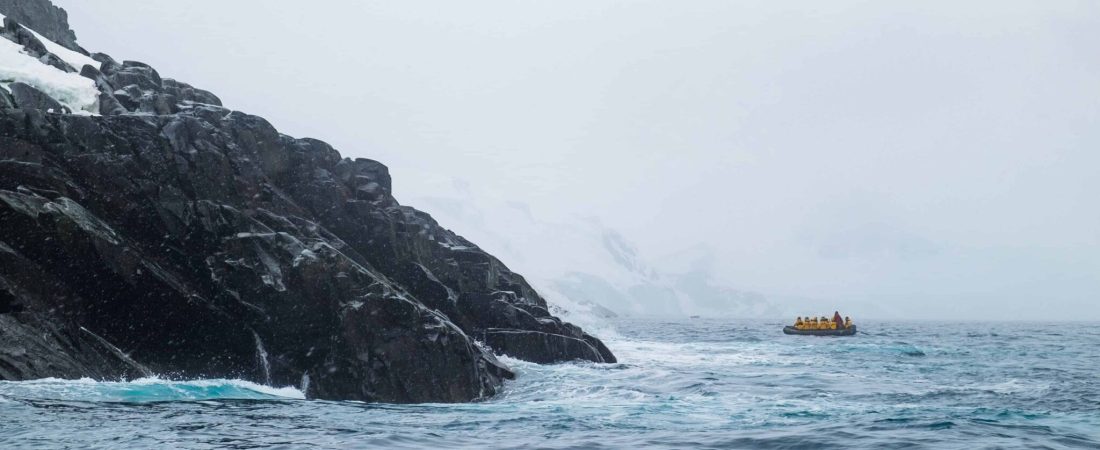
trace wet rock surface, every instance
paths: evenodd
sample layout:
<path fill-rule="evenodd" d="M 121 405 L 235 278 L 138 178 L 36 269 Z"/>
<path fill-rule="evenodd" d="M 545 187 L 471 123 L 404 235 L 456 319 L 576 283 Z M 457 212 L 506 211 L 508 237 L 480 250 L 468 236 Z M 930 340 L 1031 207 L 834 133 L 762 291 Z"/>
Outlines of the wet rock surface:
<path fill-rule="evenodd" d="M 615 357 L 598 339 L 550 314 L 544 299 L 496 258 L 435 222 L 429 215 L 396 201 L 387 167 L 370 159 L 347 159 L 322 141 L 284 136 L 263 118 L 225 109 L 214 94 L 162 76 L 146 64 L 94 54 L 101 67 L 76 68 L 100 89 L 99 116 L 66 115 L 30 90 L 12 85 L 12 96 L 0 91 L 0 200 L 0 379 L 89 376 L 98 378 L 127 377 L 148 373 L 181 378 L 210 377 L 241 378 L 273 385 L 301 387 L 309 397 L 393 402 L 468 401 L 491 395 L 513 374 L 493 353 L 544 363 L 580 360 L 614 363 Z"/>
<path fill-rule="evenodd" d="M 19 82 L 14 82 L 7 87 L 11 90 L 11 95 L 13 102 L 21 108 L 34 109 L 54 113 L 70 113 L 72 112 L 48 95 L 29 85 Z"/>

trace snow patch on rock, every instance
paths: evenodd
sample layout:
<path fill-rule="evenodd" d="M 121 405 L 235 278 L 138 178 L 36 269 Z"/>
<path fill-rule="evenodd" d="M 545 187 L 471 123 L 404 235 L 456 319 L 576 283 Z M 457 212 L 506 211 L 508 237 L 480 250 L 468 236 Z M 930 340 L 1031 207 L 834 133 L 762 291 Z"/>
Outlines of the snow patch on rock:
<path fill-rule="evenodd" d="M 6 87 L 13 82 L 23 82 L 41 91 L 78 114 L 97 115 L 99 92 L 96 87 L 94 81 L 74 73 L 67 73 L 50 66 L 27 54 L 21 46 L 6 39 L 0 39 L 0 86 Z"/>
<path fill-rule="evenodd" d="M 48 51 L 60 58 L 71 66 L 79 73 L 84 65 L 91 65 L 97 69 L 101 67 L 100 63 L 88 56 L 69 49 L 51 40 L 24 24 L 19 23 L 24 27 L 33 33 L 39 41 L 41 41 Z M 7 17 L 4 14 L 0 13 L 0 22 Z"/>

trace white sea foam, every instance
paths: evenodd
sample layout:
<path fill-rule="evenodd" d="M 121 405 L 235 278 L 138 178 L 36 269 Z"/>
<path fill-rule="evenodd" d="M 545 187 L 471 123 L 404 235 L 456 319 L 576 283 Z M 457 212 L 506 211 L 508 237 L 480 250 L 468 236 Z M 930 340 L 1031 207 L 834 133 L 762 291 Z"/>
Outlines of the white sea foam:
<path fill-rule="evenodd" d="M 229 386 L 272 396 L 294 399 L 305 399 L 304 393 L 293 386 L 279 387 L 268 386 L 244 380 L 234 379 L 207 379 L 180 381 L 165 380 L 158 377 L 143 377 L 128 383 L 135 385 L 161 385 L 177 387 L 220 388 Z"/>
<path fill-rule="evenodd" d="M 999 383 L 976 385 L 973 386 L 974 389 L 983 390 L 1000 394 L 1013 394 L 1025 392 L 1042 392 L 1050 389 L 1050 385 L 1042 383 L 1032 382 L 1011 378 Z"/>
<path fill-rule="evenodd" d="M 267 386 L 248 381 L 233 379 L 169 380 L 156 377 L 145 377 L 129 381 L 97 381 L 90 378 L 70 379 L 48 378 L 14 382 L 8 381 L 0 382 L 0 395 L 11 398 L 119 402 L 182 401 L 235 399 L 305 399 L 304 392 L 294 387 L 277 387 Z"/>

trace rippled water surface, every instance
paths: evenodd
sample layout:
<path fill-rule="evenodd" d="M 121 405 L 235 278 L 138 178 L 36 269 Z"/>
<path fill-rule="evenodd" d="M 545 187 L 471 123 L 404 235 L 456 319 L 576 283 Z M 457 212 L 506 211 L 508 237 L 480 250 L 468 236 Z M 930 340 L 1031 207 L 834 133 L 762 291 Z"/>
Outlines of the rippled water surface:
<path fill-rule="evenodd" d="M 104 382 L 57 380 L 0 383 L 0 448 L 32 447 L 53 448 L 244 448 L 278 446 L 290 448 L 408 447 L 653 448 L 805 448 L 841 446 L 845 448 L 1100 448 L 1100 324 L 862 323 L 860 335 L 848 338 L 784 336 L 779 323 L 706 320 L 621 320 L 607 341 L 622 363 L 610 365 L 574 364 L 542 366 L 506 359 L 520 374 L 499 397 L 479 403 L 454 405 L 386 405 L 302 400 L 294 388 L 276 389 L 234 380 Z"/>

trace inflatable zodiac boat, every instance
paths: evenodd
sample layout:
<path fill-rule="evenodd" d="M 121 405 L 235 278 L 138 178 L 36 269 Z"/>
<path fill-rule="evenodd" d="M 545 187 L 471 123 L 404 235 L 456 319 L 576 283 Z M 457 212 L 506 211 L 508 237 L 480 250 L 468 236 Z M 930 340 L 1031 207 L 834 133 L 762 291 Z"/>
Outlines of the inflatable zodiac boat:
<path fill-rule="evenodd" d="M 825 336 L 851 336 L 856 334 L 857 330 L 857 326 L 853 325 L 849 327 L 837 329 L 799 329 L 792 326 L 785 326 L 783 330 L 784 334 L 791 335 L 802 335 Z"/>

